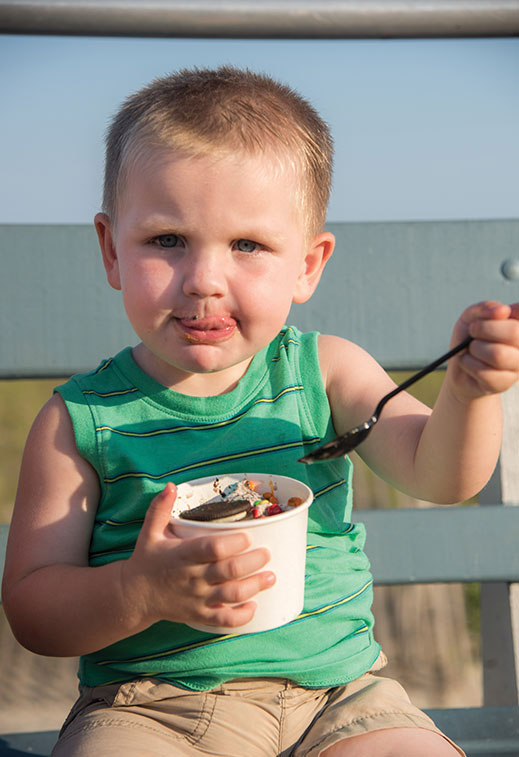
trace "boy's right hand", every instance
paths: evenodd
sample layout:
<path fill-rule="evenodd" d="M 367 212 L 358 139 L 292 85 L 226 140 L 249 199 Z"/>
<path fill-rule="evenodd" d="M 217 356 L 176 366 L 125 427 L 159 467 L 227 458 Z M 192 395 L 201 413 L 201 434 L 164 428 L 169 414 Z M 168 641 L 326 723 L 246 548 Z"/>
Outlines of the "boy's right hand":
<path fill-rule="evenodd" d="M 266 565 L 271 555 L 265 547 L 246 552 L 250 542 L 246 533 L 220 534 L 190 538 L 178 538 L 170 526 L 172 508 L 176 494 L 175 484 L 169 483 L 151 502 L 132 556 L 121 564 L 122 586 L 137 607 L 141 607 L 149 624 L 162 620 L 209 625 L 241 626 L 252 619 L 257 604 L 250 599 L 259 592 L 272 586 L 276 579 L 271 571 L 256 572 Z"/>

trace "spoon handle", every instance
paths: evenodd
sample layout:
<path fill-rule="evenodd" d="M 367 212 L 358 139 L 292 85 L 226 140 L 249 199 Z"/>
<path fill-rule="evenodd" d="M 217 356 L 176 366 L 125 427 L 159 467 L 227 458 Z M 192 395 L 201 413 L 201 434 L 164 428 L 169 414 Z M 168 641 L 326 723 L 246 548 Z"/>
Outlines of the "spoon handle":
<path fill-rule="evenodd" d="M 446 361 L 467 347 L 474 338 L 469 336 L 446 353 L 435 360 L 397 386 L 395 389 L 383 397 L 378 404 L 374 412 L 373 416 L 377 418 L 387 401 L 400 392 L 406 389 L 420 379 L 434 370 Z"/>

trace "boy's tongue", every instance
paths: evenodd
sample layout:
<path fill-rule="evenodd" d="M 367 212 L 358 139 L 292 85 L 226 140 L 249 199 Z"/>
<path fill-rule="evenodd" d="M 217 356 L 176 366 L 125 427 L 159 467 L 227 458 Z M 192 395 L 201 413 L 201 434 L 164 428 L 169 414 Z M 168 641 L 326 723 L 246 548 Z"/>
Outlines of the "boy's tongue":
<path fill-rule="evenodd" d="M 235 319 L 228 316 L 210 316 L 208 317 L 201 317 L 180 319 L 180 322 L 188 337 L 196 340 L 200 339 L 207 340 L 221 339 L 230 336 L 236 325 Z"/>

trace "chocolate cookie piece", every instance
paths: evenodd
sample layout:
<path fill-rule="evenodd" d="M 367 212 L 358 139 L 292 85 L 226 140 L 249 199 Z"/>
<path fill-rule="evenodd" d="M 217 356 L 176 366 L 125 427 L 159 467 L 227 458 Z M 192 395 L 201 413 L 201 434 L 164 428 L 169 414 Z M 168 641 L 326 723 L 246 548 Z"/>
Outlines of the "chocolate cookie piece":
<path fill-rule="evenodd" d="M 190 510 L 185 510 L 180 513 L 179 517 L 185 519 L 199 521 L 233 521 L 243 519 L 247 516 L 251 509 L 251 505 L 248 501 L 241 499 L 226 501 L 223 500 L 206 502 Z"/>

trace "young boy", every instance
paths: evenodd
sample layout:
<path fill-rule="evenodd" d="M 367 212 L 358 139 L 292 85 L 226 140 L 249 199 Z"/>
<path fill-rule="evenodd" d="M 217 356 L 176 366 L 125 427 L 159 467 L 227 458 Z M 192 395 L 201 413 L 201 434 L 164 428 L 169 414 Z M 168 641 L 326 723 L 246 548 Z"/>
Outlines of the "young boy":
<path fill-rule="evenodd" d="M 385 661 L 373 634 L 371 582 L 362 526 L 351 525 L 351 462 L 345 458 L 304 467 L 298 458 L 368 417 L 379 398 L 395 386 L 381 367 L 358 346 L 337 337 L 303 333 L 284 325 L 292 302 L 308 301 L 334 248 L 334 236 L 323 230 L 331 178 L 332 146 L 328 129 L 310 105 L 287 88 L 263 76 L 226 67 L 218 70 L 186 71 L 158 80 L 129 99 L 115 117 L 107 138 L 104 210 L 95 221 L 109 285 L 122 291 L 125 308 L 140 343 L 61 386 L 38 415 L 27 441 L 10 535 L 3 594 L 6 613 L 19 642 L 39 654 L 80 657 L 80 697 L 63 728 L 54 755 L 218 755 L 433 756 L 462 754 L 407 697 L 398 683 L 373 674 Z M 456 502 L 476 494 L 489 478 L 498 457 L 501 425 L 499 395 L 519 377 L 519 308 L 486 301 L 466 309 L 454 328 L 453 343 L 471 333 L 470 349 L 452 360 L 433 412 L 403 392 L 394 398 L 359 453 L 379 475 L 414 496 L 434 502 Z M 305 481 L 316 498 L 310 510 L 304 612 L 292 624 L 260 634 L 238 633 L 255 612 L 254 597 L 274 584 L 265 549 L 249 551 L 246 533 L 179 540 L 168 526 L 177 484 L 194 478 L 241 471 L 282 473 Z M 216 635 L 194 630 L 189 623 L 230 626 L 236 633 Z"/>

